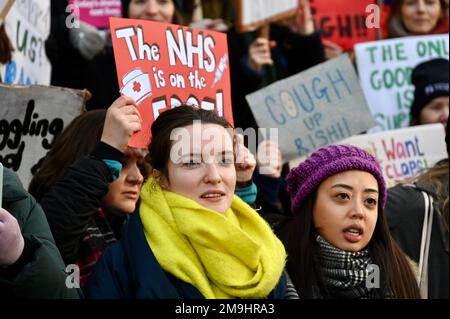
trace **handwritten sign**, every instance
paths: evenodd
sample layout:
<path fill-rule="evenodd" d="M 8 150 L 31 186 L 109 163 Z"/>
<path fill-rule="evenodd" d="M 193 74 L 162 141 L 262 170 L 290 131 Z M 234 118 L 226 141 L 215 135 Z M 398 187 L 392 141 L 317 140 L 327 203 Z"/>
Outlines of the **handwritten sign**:
<path fill-rule="evenodd" d="M 407 37 L 396 39 L 359 44 L 355 46 L 356 59 L 361 85 L 377 125 L 371 132 L 376 132 L 409 126 L 409 119 L 410 107 L 414 98 L 414 87 L 411 82 L 411 74 L 414 67 L 421 62 L 438 57 L 449 58 L 449 41 L 448 34 L 442 35 Z"/>
<path fill-rule="evenodd" d="M 388 187 L 394 186 L 400 182 L 406 182 L 419 175 L 432 166 L 438 161 L 447 157 L 445 138 L 445 130 L 443 124 L 439 124 L 423 125 L 388 131 L 354 136 L 339 142 L 339 144 L 350 144 L 361 148 L 376 157 L 382 169 Z M 294 167 L 307 158 L 303 157 L 290 162 L 290 167 Z"/>
<path fill-rule="evenodd" d="M 374 22 L 369 15 L 371 14 L 376 15 L 370 9 L 370 5 L 376 4 L 377 0 L 364 0 L 352 1 L 351 6 L 348 0 L 333 0 L 331 5 L 330 0 L 310 0 L 313 17 L 316 26 L 320 32 L 322 38 L 326 40 L 331 41 L 339 45 L 346 51 L 353 51 L 353 46 L 357 43 L 376 40 L 376 27 L 369 28 L 368 22 Z"/>
<path fill-rule="evenodd" d="M 151 21 L 111 18 L 110 21 L 114 52 L 121 94 L 131 97 L 136 101 L 138 109 L 143 119 L 142 130 L 134 135 L 128 145 L 136 147 L 147 147 L 150 140 L 150 125 L 162 111 L 184 104 L 193 105 L 203 109 L 215 111 L 219 115 L 224 117 L 233 124 L 231 101 L 229 63 L 226 35 L 222 33 Z"/>
<path fill-rule="evenodd" d="M 298 8 L 298 0 L 237 0 L 237 31 L 242 32 L 251 31 L 256 29 L 261 26 L 266 25 L 272 22 L 294 15 Z"/>
<path fill-rule="evenodd" d="M 348 55 L 344 55 L 316 66 L 298 74 L 275 83 L 246 97 L 252 111 L 260 128 L 278 128 L 280 137 L 279 146 L 285 161 L 307 154 L 320 147 L 343 139 L 367 130 L 375 124 L 369 110 Z"/>
<path fill-rule="evenodd" d="M 27 186 L 31 180 L 33 168 L 51 147 L 53 139 L 74 118 L 80 114 L 86 98 L 86 91 L 82 91 L 56 87 L 40 86 L 12 86 L 0 84 L 0 161 L 5 166 L 17 172 L 23 184 Z"/>
<path fill-rule="evenodd" d="M 6 32 L 14 48 L 11 61 L 5 65 L 0 65 L 0 72 L 3 82 L 9 84 L 37 84 L 50 85 L 51 65 L 45 53 L 45 41 L 48 37 L 50 32 L 50 0 L 30 0 L 28 1 L 16 1 L 7 16 L 4 22 Z"/>
<path fill-rule="evenodd" d="M 81 21 L 83 21 L 100 29 L 109 27 L 109 17 L 122 17 L 122 11 L 121 0 L 69 0 L 69 3 L 72 7 L 72 12 L 77 13 Z"/>

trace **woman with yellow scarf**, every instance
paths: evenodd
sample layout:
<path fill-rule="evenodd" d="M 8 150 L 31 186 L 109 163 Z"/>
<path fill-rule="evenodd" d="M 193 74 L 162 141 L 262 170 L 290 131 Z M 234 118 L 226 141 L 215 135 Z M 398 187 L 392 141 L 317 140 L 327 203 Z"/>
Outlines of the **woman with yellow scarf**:
<path fill-rule="evenodd" d="M 236 183 L 235 163 L 242 159 L 236 150 L 233 130 L 227 121 L 208 111 L 183 106 L 163 112 L 152 125 L 152 141 L 149 147 L 149 160 L 154 172 L 142 188 L 139 211 L 134 214 L 124 227 L 122 239 L 108 248 L 103 254 L 86 287 L 87 298 L 181 298 L 185 299 L 208 298 L 285 298 L 287 278 L 284 273 L 286 254 L 283 245 L 274 234 L 269 226 L 255 210 L 234 194 Z"/>

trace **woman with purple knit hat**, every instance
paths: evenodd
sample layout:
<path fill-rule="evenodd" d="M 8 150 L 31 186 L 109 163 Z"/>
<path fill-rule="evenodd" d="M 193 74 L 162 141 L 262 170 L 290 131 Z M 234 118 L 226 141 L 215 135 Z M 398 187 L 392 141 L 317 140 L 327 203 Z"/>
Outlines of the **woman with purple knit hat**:
<path fill-rule="evenodd" d="M 379 165 L 374 157 L 357 147 L 346 145 L 331 145 L 317 150 L 305 161 L 291 171 L 287 177 L 288 191 L 291 195 L 293 216 L 280 227 L 279 234 L 288 252 L 287 270 L 301 298 L 420 298 L 418 287 L 410 262 L 400 250 L 390 235 L 383 211 L 386 200 L 386 185 Z"/>

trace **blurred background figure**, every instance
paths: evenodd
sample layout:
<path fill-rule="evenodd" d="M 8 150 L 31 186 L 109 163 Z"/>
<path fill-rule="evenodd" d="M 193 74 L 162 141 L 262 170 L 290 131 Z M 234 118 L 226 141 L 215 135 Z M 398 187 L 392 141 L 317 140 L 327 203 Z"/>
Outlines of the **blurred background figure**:
<path fill-rule="evenodd" d="M 447 0 L 393 0 L 389 11 L 389 16 L 387 19 L 387 24 L 384 28 L 384 38 L 393 38 L 407 36 L 419 35 L 440 34 L 449 32 L 449 8 Z"/>
<path fill-rule="evenodd" d="M 414 184 L 398 185 L 388 190 L 388 199 L 385 211 L 391 233 L 405 253 L 422 267 L 421 272 L 422 276 L 421 289 L 422 296 L 432 299 L 449 299 L 449 161 L 448 157 L 439 162 L 415 179 Z M 425 197 L 432 200 L 433 217 L 425 219 L 427 208 L 425 202 Z M 447 122 L 446 133 L 447 156 L 449 153 L 449 127 Z"/>
<path fill-rule="evenodd" d="M 230 28 L 235 20 L 235 12 L 234 7 L 235 1 L 231 0 L 183 0 L 181 3 L 183 19 L 191 26 L 221 32 L 227 32 Z"/>
<path fill-rule="evenodd" d="M 67 9 L 69 4 L 68 0 L 51 0 L 50 11 L 51 9 L 51 17 L 50 36 L 46 39 L 45 46 L 46 53 L 52 65 L 51 72 L 51 85 L 78 89 L 82 89 L 86 88 L 86 82 L 89 76 L 88 72 L 88 66 L 93 59 L 104 50 L 107 45 L 106 35 L 108 31 L 99 29 L 82 21 L 78 20 L 79 26 L 75 24 L 74 18 Z M 105 108 L 111 104 L 105 104 Z"/>
<path fill-rule="evenodd" d="M 149 169 L 144 159 L 146 152 L 140 149 L 127 147 L 128 142 L 133 133 L 140 129 L 140 115 L 129 98 L 120 97 L 106 110 L 89 111 L 75 118 L 55 140 L 54 144 L 30 183 L 29 190 L 38 199 L 44 210 L 57 245 L 65 262 L 69 264 L 77 264 L 80 268 L 80 283 L 83 287 L 98 259 L 109 244 L 121 237 L 122 226 L 128 215 L 134 212 L 138 201 L 141 187 Z"/>
<path fill-rule="evenodd" d="M 326 60 L 325 59 L 323 49 L 319 34 L 315 29 L 308 0 L 301 0 L 297 15 L 291 18 L 270 25 L 270 38 L 261 37 L 257 31 L 238 34 L 235 29 L 231 29 L 228 35 L 228 42 L 230 59 L 231 87 L 235 126 L 244 129 L 251 127 L 255 130 L 258 126 L 247 102 L 245 96 L 274 82 L 290 76 L 307 69 Z"/>
<path fill-rule="evenodd" d="M 6 33 L 4 24 L 0 24 L 0 64 L 4 64 L 8 63 L 11 59 L 12 55 L 12 53 L 14 49 L 10 40 L 7 34 Z M 2 81 L 1 76 L 0 78 L 0 84 Z"/>
<path fill-rule="evenodd" d="M 441 123 L 445 126 L 447 125 L 449 113 L 449 75 L 448 71 L 449 65 L 449 60 L 440 58 L 421 63 L 412 70 L 411 81 L 415 88 L 414 95 L 414 100 L 411 106 L 410 113 L 410 125 L 416 125 L 437 123 Z"/>

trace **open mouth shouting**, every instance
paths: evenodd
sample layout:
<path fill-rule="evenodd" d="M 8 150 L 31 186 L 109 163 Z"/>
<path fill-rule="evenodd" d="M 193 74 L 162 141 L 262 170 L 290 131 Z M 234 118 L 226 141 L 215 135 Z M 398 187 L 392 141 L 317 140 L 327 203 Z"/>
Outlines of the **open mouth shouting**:
<path fill-rule="evenodd" d="M 345 239 L 349 242 L 351 243 L 355 243 L 361 240 L 364 232 L 364 230 L 362 226 L 357 224 L 353 224 L 343 230 Z"/>

